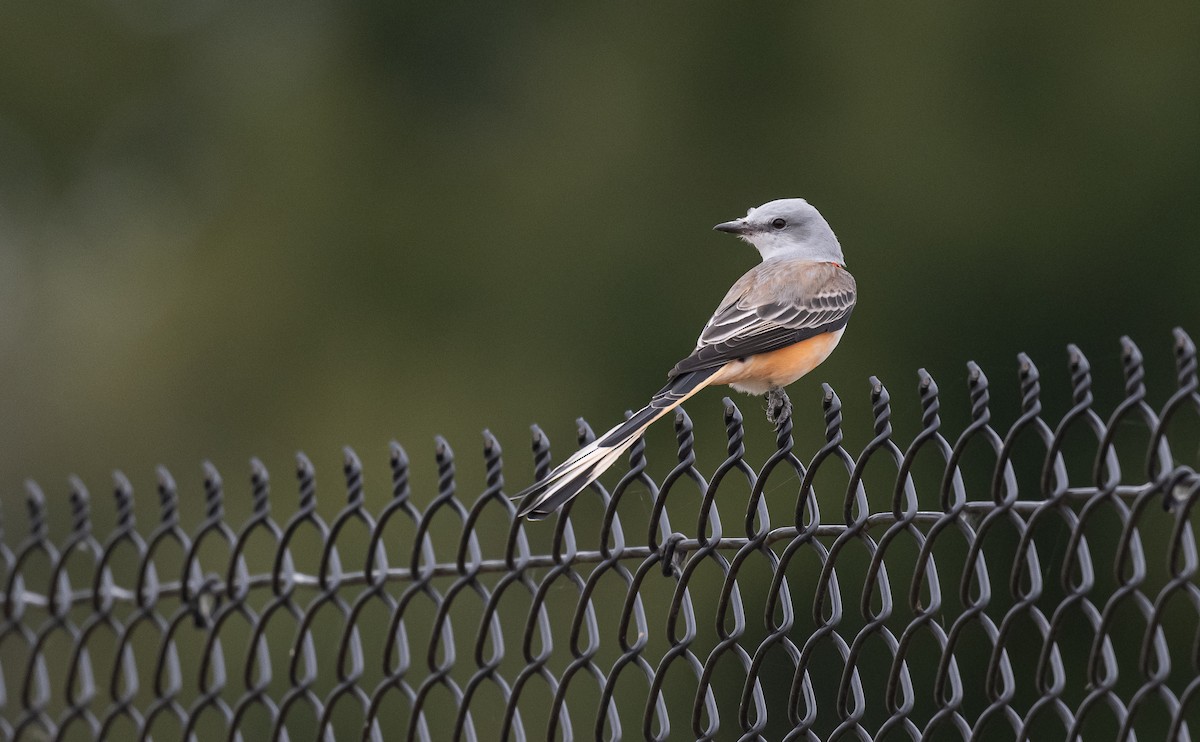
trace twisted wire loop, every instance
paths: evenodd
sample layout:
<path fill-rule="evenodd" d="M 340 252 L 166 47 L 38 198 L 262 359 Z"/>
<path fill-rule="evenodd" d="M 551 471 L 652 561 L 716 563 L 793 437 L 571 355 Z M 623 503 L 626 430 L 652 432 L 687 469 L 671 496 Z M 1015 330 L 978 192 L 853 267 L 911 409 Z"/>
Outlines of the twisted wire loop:
<path fill-rule="evenodd" d="M 696 436 L 717 419 L 676 410 L 671 454 L 657 429 L 630 449 L 625 470 L 590 488 L 545 523 L 521 522 L 507 490 L 500 441 L 484 430 L 481 463 L 460 461 L 445 439 L 434 441 L 435 488 L 414 488 L 406 449 L 390 444 L 390 478 L 372 481 L 355 450 L 343 450 L 342 498 L 317 497 L 316 469 L 304 453 L 296 456 L 297 499 L 278 520 L 270 475 L 262 461 L 250 461 L 248 493 L 232 491 L 214 465 L 203 463 L 199 492 L 181 489 L 166 468 L 157 470 L 158 522 L 137 523 L 134 485 L 121 471 L 113 474 L 111 502 L 97 506 L 83 481 L 71 476 L 64 501 L 27 482 L 24 521 L 0 518 L 0 739 L 456 740 L 1191 739 L 1200 721 L 1200 563 L 1195 532 L 1200 491 L 1200 385 L 1195 344 L 1185 332 L 1174 331 L 1174 389 L 1148 390 L 1146 360 L 1132 339 L 1120 338 L 1121 388 L 1095 383 L 1091 361 L 1078 346 L 1066 349 L 1070 399 L 1043 400 L 1043 374 L 1028 355 L 1016 356 L 1017 409 L 992 401 L 996 383 L 974 362 L 966 367 L 966 397 L 945 398 L 931 373 L 917 371 L 917 394 L 893 396 L 882 380 L 871 376 L 863 406 L 821 385 L 821 415 L 781 419 L 769 451 L 754 451 L 742 409 L 723 399 L 723 455 L 706 462 Z M 554 460 L 548 435 L 532 428 L 534 476 L 546 477 Z M 842 413 L 871 416 L 870 431 L 847 429 Z M 92 530 L 95 510 L 114 516 L 106 536 Z M 593 428 L 579 419 L 576 444 L 594 441 Z M 967 418 L 960 431 L 948 430 L 942 416 Z M 820 434 L 815 450 L 804 452 L 796 441 Z"/>

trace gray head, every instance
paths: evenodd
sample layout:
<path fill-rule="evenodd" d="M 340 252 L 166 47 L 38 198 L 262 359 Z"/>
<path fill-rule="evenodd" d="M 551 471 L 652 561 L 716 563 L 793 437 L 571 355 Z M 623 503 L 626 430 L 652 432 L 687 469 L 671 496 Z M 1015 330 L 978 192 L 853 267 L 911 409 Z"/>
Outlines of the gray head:
<path fill-rule="evenodd" d="M 758 207 L 749 209 L 745 217 L 716 225 L 713 229 L 737 235 L 754 246 L 765 260 L 778 257 L 797 258 L 823 262 L 845 263 L 840 245 L 830 226 L 817 210 L 801 197 L 770 201 Z"/>

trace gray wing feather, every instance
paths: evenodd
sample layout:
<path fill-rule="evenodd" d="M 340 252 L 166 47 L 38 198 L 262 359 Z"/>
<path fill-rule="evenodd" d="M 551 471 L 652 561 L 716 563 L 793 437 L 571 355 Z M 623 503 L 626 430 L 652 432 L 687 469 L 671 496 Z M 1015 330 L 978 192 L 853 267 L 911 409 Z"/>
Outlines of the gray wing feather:
<path fill-rule="evenodd" d="M 690 371 L 723 365 L 729 361 L 782 348 L 808 338 L 845 327 L 855 306 L 856 292 L 852 277 L 842 269 L 837 269 L 812 292 L 775 292 L 776 300 L 760 302 L 756 283 L 748 282 L 741 294 L 727 299 L 727 303 L 715 313 L 703 330 L 693 353 L 675 366 L 670 373 L 671 378 Z M 778 298 L 781 293 L 792 295 Z"/>

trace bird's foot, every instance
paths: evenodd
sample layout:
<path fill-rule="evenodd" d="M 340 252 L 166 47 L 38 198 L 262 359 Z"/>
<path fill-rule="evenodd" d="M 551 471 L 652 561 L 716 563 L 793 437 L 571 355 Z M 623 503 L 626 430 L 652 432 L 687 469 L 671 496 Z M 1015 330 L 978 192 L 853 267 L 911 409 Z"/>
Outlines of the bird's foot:
<path fill-rule="evenodd" d="M 782 427 L 784 421 L 790 417 L 792 412 L 792 404 L 789 397 L 783 389 L 774 389 L 767 392 L 766 396 L 767 404 L 767 408 L 766 412 L 768 421 L 778 430 Z"/>

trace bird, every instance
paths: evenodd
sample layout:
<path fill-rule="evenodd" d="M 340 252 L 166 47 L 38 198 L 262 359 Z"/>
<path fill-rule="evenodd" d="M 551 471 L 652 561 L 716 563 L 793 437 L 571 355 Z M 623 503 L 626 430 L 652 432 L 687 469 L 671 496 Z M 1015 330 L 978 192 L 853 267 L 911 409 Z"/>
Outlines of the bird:
<path fill-rule="evenodd" d="M 531 520 L 545 519 L 602 475 L 652 424 L 708 385 L 726 384 L 740 392 L 767 397 L 767 417 L 777 428 L 790 413 L 791 405 L 783 389 L 826 361 L 841 339 L 857 301 L 856 281 L 847 269 L 840 243 L 825 218 L 803 198 L 776 199 L 748 210 L 746 216 L 715 225 L 714 230 L 735 235 L 756 248 L 762 260 L 734 283 L 700 333 L 694 350 L 670 370 L 667 383 L 647 405 L 569 457 L 547 475 L 512 498 L 519 501 L 517 516 Z"/>

